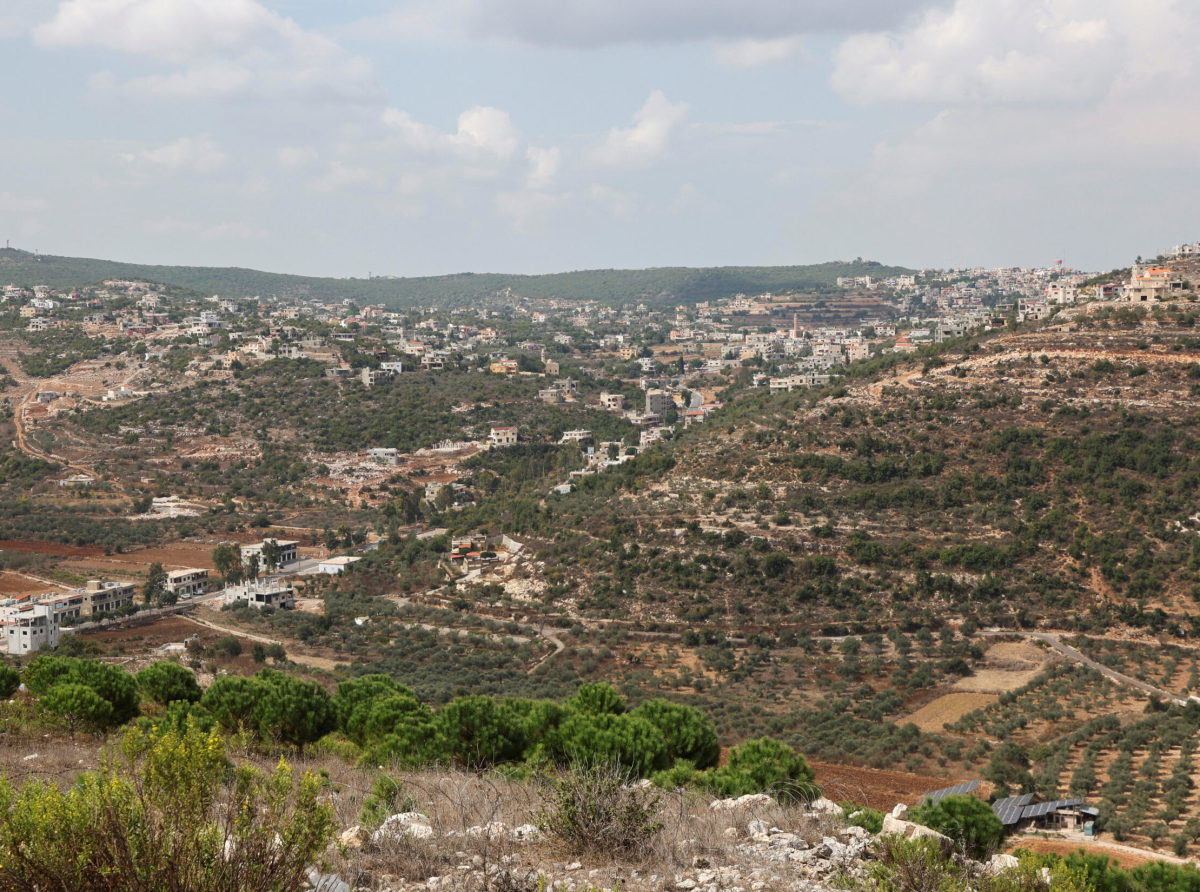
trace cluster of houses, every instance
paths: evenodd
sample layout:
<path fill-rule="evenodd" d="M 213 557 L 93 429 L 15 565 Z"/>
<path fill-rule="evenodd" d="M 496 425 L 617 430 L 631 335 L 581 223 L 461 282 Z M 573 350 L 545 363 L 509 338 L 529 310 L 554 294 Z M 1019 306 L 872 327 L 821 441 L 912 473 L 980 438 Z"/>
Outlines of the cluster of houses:
<path fill-rule="evenodd" d="M 60 632 L 64 621 L 96 616 L 127 607 L 133 603 L 135 589 L 134 584 L 91 580 L 83 587 L 72 591 L 38 595 L 29 595 L 8 599 L 0 603 L 0 624 L 4 626 L 7 654 L 17 656 L 35 653 L 44 646 L 54 648 L 58 646 Z"/>
<path fill-rule="evenodd" d="M 35 653 L 43 647 L 57 648 L 63 628 L 93 619 L 133 606 L 136 592 L 134 583 L 91 580 L 83 587 L 70 591 L 24 595 L 0 601 L 0 621 L 8 654 L 17 656 Z M 233 605 L 241 603 L 256 607 L 292 608 L 295 603 L 295 589 L 284 578 L 273 575 L 226 586 L 223 590 L 223 603 Z M 167 571 L 164 587 L 179 601 L 186 601 L 210 592 L 210 570 L 202 568 L 184 568 Z M 244 564 L 248 565 L 257 557 L 261 562 L 264 548 L 272 548 L 277 556 L 275 570 L 295 572 L 299 565 L 298 540 L 266 539 L 259 543 L 242 546 L 240 552 Z M 316 564 L 315 573 L 337 576 L 362 557 L 352 555 L 327 557 Z"/>

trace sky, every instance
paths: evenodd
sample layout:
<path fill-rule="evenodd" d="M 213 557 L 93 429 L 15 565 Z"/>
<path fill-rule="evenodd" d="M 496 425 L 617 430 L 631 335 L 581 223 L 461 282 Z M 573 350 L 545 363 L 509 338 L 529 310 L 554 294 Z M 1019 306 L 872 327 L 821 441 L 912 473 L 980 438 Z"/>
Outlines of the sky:
<path fill-rule="evenodd" d="M 3 0 L 0 9 L 0 237 L 28 250 L 147 263 L 248 267 L 313 276 L 428 275 L 467 271 L 535 273 L 594 268 L 798 264 L 861 258 L 908 266 L 1045 266 L 1059 259 L 1075 269 L 1105 270 L 1199 237 L 1200 3 L 1192 0 L 375 0 Z"/>

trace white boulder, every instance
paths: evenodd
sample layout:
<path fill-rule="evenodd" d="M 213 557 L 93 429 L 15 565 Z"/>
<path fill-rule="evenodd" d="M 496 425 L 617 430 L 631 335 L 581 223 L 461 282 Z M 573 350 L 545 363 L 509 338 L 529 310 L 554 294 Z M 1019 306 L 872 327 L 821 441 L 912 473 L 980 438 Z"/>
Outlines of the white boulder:
<path fill-rule="evenodd" d="M 406 836 L 421 839 L 433 838 L 434 834 L 433 829 L 430 825 L 428 817 L 423 814 L 414 812 L 409 812 L 389 816 L 371 837 L 371 842 L 377 845 L 384 840 Z"/>

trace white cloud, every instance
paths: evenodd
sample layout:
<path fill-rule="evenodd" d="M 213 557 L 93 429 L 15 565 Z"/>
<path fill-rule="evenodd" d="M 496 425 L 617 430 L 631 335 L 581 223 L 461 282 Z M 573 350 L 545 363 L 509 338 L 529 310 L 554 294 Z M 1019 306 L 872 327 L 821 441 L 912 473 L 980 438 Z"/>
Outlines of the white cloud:
<path fill-rule="evenodd" d="M 12 213 L 32 213 L 42 210 L 46 207 L 46 203 L 43 199 L 33 196 L 20 196 L 7 192 L 0 192 L 0 211 Z"/>
<path fill-rule="evenodd" d="M 956 0 L 950 8 L 929 8 L 912 26 L 895 33 L 869 33 L 850 36 L 835 50 L 832 86 L 845 97 L 860 103 L 897 102 L 945 105 L 1000 104 L 1033 104 L 1087 101 L 1105 94 L 1128 61 L 1148 20 L 1165 27 L 1184 16 L 1159 0 L 1136 4 L 1123 0 Z M 1170 52 L 1171 37 L 1163 35 L 1160 41 L 1137 48 L 1150 60 Z"/>
<path fill-rule="evenodd" d="M 687 114 L 689 106 L 685 103 L 671 104 L 662 91 L 654 91 L 634 116 L 635 124 L 627 128 L 615 128 L 610 131 L 603 144 L 594 149 L 591 156 L 596 163 L 611 167 L 639 168 L 647 166 L 659 158 L 667 149 L 672 130 L 683 121 Z"/>
<path fill-rule="evenodd" d="M 561 154 L 558 147 L 543 148 L 528 146 L 526 156 L 531 165 L 527 180 L 527 187 L 534 190 L 542 190 L 550 188 L 559 170 L 561 161 Z"/>
<path fill-rule="evenodd" d="M 545 192 L 500 192 L 496 197 L 496 206 L 500 214 L 510 220 L 515 230 L 524 233 L 543 228 L 548 224 L 554 211 L 570 198 L 569 194 L 552 194 Z"/>
<path fill-rule="evenodd" d="M 635 194 L 616 191 L 609 187 L 597 184 L 590 187 L 587 194 L 590 199 L 606 208 L 615 217 L 623 219 L 633 218 L 637 211 L 637 200 Z"/>
<path fill-rule="evenodd" d="M 134 95 L 182 100 L 192 100 L 225 97 L 242 93 L 251 88 L 257 74 L 245 65 L 235 62 L 220 62 L 195 67 L 165 75 L 153 75 L 131 79 L 122 86 L 112 81 L 107 81 L 105 91 L 117 88 Z"/>
<path fill-rule="evenodd" d="M 248 42 L 293 33 L 299 30 L 295 24 L 274 14 L 253 0 L 64 0 L 53 18 L 33 30 L 34 41 L 45 47 L 100 47 L 125 53 L 145 55 L 179 64 L 237 49 Z"/>
<path fill-rule="evenodd" d="M 304 29 L 253 0 L 62 0 L 53 18 L 33 29 L 34 43 L 46 48 L 78 49 L 94 47 L 144 58 L 179 68 L 175 71 L 134 78 L 124 86 L 130 93 L 178 99 L 210 98 L 246 93 L 274 96 L 291 93 L 329 100 L 363 99 L 376 95 L 371 66 L 364 60 L 350 56 L 334 40 Z"/>
<path fill-rule="evenodd" d="M 359 186 L 369 183 L 373 178 L 371 172 L 364 168 L 347 165 L 339 161 L 332 161 L 325 175 L 312 182 L 312 186 L 316 191 L 328 193 L 338 191 L 346 187 Z"/>
<path fill-rule="evenodd" d="M 417 122 L 406 112 L 393 108 L 389 108 L 382 113 L 382 120 L 384 124 L 398 132 L 408 147 L 420 151 L 432 151 L 444 137 L 432 126 Z"/>
<path fill-rule="evenodd" d="M 196 137 L 182 137 L 173 142 L 154 149 L 120 155 L 126 162 L 143 162 L 173 173 L 179 172 L 212 173 L 223 166 L 227 158 L 210 136 L 202 135 Z"/>
<path fill-rule="evenodd" d="M 463 112 L 458 119 L 458 133 L 449 139 L 456 145 L 469 150 L 479 150 L 503 160 L 510 159 L 519 144 L 519 135 L 507 112 L 490 107 L 476 106 Z"/>
<path fill-rule="evenodd" d="M 803 39 L 799 37 L 783 37 L 785 38 L 765 39 L 746 38 L 732 43 L 719 44 L 714 50 L 714 59 L 722 66 L 735 69 L 750 69 L 778 63 L 784 61 L 803 48 Z"/>
<path fill-rule="evenodd" d="M 397 189 L 400 194 L 405 195 L 413 195 L 422 191 L 425 186 L 425 178 L 418 174 L 407 172 L 400 177 Z"/>
<path fill-rule="evenodd" d="M 512 157 L 520 142 L 520 135 L 507 112 L 490 107 L 474 106 L 461 113 L 458 119 L 458 128 L 455 134 L 444 134 L 432 126 L 415 121 L 408 113 L 394 108 L 385 109 L 382 116 L 383 123 L 400 134 L 406 147 L 419 152 L 444 152 L 475 160 L 489 159 L 507 161 Z"/>
<path fill-rule="evenodd" d="M 319 154 L 315 148 L 303 146 L 305 147 L 280 147 L 277 152 L 277 159 L 280 167 L 285 169 L 294 170 L 309 166 L 319 160 Z"/>

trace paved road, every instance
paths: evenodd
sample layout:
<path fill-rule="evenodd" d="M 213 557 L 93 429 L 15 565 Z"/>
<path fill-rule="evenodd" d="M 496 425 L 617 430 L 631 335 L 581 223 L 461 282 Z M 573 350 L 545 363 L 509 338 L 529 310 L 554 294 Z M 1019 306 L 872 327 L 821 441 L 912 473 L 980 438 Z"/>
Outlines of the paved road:
<path fill-rule="evenodd" d="M 1061 642 L 1056 633 L 1048 633 L 1005 630 L 987 630 L 979 633 L 988 636 L 996 636 L 1019 635 L 1043 641 L 1053 649 L 1072 660 L 1083 664 L 1120 683 L 1137 688 L 1147 693 L 1153 694 L 1178 705 L 1186 705 L 1188 700 L 1182 699 L 1177 695 L 1125 675 L 1090 659 L 1077 650 Z"/>

